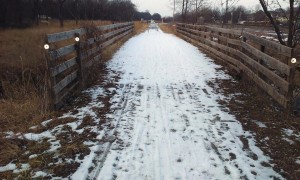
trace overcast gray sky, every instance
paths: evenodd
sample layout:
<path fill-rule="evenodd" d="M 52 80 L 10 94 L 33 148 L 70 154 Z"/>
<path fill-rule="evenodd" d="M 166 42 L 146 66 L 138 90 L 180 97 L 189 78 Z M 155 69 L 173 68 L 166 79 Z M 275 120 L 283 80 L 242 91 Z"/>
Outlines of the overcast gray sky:
<path fill-rule="evenodd" d="M 156 13 L 158 13 L 162 15 L 163 16 L 172 16 L 173 12 L 172 7 L 172 1 L 174 0 L 132 0 L 133 3 L 137 5 L 138 10 L 141 11 L 149 10 L 149 11 L 151 14 Z M 238 4 L 241 5 L 245 6 L 247 8 L 254 8 L 255 6 L 255 5 L 259 4 L 259 0 L 240 0 Z M 214 6 L 218 5 L 221 1 L 222 0 L 211 0 L 212 4 L 212 6 Z"/>

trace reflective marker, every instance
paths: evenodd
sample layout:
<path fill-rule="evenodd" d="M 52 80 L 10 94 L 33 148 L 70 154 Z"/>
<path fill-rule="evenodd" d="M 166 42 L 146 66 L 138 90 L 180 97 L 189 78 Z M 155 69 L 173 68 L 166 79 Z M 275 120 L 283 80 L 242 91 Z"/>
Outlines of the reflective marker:
<path fill-rule="evenodd" d="M 49 49 L 49 45 L 47 44 L 45 44 L 44 47 L 44 49 L 48 50 Z"/>

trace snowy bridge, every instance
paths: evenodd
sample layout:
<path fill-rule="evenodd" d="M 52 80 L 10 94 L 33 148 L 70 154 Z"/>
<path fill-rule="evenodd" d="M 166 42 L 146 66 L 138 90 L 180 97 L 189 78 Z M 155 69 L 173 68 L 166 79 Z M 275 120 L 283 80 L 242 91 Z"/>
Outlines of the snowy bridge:
<path fill-rule="evenodd" d="M 78 110 L 82 114 L 90 114 L 94 119 L 98 118 L 93 111 L 93 107 L 106 106 L 98 102 L 104 91 L 112 94 L 109 110 L 105 117 L 107 121 L 101 125 L 99 135 L 100 143 L 95 144 L 89 156 L 84 159 L 79 168 L 73 175 L 72 179 L 97 179 L 101 180 L 110 179 L 240 179 L 260 179 L 281 178 L 281 176 L 272 169 L 272 165 L 265 166 L 270 160 L 255 144 L 253 134 L 243 130 L 241 125 L 234 116 L 229 114 L 227 108 L 218 103 L 218 100 L 225 100 L 233 97 L 226 97 L 216 92 L 207 84 L 215 79 L 231 79 L 231 77 L 221 70 L 216 70 L 220 67 L 202 53 L 195 47 L 173 35 L 167 34 L 156 28 L 152 28 L 147 31 L 132 38 L 116 53 L 111 61 L 107 63 L 108 75 L 104 83 L 108 86 L 97 86 L 88 90 L 92 98 L 92 102 L 86 107 Z M 243 143 L 242 139 L 246 139 L 247 144 Z"/>

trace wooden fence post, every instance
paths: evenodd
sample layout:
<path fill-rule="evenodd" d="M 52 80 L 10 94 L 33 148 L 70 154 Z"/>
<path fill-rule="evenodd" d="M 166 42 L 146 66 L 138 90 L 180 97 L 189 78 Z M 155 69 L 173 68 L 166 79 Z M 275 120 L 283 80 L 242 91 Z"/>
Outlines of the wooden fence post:
<path fill-rule="evenodd" d="M 81 57 L 82 56 L 81 51 L 81 42 L 80 44 L 81 39 L 79 33 L 75 33 L 74 35 L 75 41 L 75 47 L 77 58 L 76 56 L 76 61 L 78 65 L 79 68 L 78 75 L 79 78 L 78 78 L 81 90 L 83 87 L 84 89 L 85 84 L 84 83 L 84 68 L 83 63 Z"/>
<path fill-rule="evenodd" d="M 245 44 L 247 42 L 247 38 L 242 34 L 242 40 Z M 243 46 L 241 48 L 242 53 L 245 54 L 246 51 L 245 50 Z M 241 63 L 245 64 L 244 63 L 244 61 L 241 57 L 240 59 Z"/>
<path fill-rule="evenodd" d="M 289 76 L 288 76 L 287 80 L 289 84 L 289 86 L 287 94 L 287 98 L 288 102 L 287 101 L 287 106 L 286 108 L 290 111 L 293 105 L 292 105 L 294 98 L 294 94 L 293 96 L 295 85 L 295 77 L 296 69 L 295 64 L 292 63 L 291 60 L 294 56 L 294 49 L 292 49 L 291 52 L 291 57 L 287 57 L 289 58 L 288 63 L 288 65 L 291 67 Z"/>
<path fill-rule="evenodd" d="M 265 53 L 265 46 L 264 45 L 260 45 L 260 51 L 264 53 Z M 257 72 L 260 78 L 264 79 L 265 81 L 266 79 L 267 78 L 263 78 L 263 74 L 261 72 L 260 74 L 258 70 Z M 258 58 L 258 63 L 263 65 L 263 63 L 262 59 Z"/>
<path fill-rule="evenodd" d="M 47 86 L 48 92 L 47 96 L 49 96 L 49 102 L 51 109 L 56 109 L 55 104 L 55 94 L 53 90 L 53 86 L 52 85 L 56 84 L 56 77 L 51 75 L 51 69 L 54 65 L 54 63 L 51 59 L 50 53 L 53 51 L 50 46 L 48 40 L 47 36 L 45 36 L 44 41 L 44 50 L 46 62 L 46 66 L 47 73 L 46 71 L 47 77 Z"/>

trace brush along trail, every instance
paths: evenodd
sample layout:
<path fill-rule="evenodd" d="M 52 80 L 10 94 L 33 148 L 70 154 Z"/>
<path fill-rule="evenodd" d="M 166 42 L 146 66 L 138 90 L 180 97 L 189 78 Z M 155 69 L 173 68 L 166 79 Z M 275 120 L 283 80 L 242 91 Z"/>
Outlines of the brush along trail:
<path fill-rule="evenodd" d="M 116 89 L 111 89 L 115 93 L 110 101 L 112 111 L 106 115 L 110 120 L 111 127 L 106 133 L 106 142 L 99 145 L 102 153 L 96 157 L 87 178 L 92 179 L 204 179 L 257 179 L 282 178 L 272 168 L 269 158 L 255 145 L 255 141 L 252 134 L 243 130 L 241 125 L 226 107 L 222 106 L 218 101 L 234 98 L 234 95 L 227 97 L 215 92 L 209 85 L 214 79 L 228 79 L 232 78 L 223 71 L 218 70 L 219 66 L 203 54 L 195 47 L 176 37 L 162 32 L 155 24 L 151 24 L 149 30 L 129 40 L 115 55 L 107 65 L 111 77 L 119 76 Z M 75 179 L 80 171 L 72 175 Z"/>

